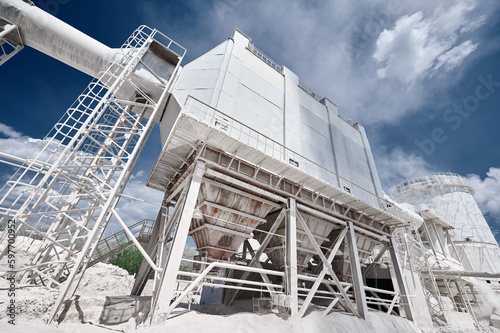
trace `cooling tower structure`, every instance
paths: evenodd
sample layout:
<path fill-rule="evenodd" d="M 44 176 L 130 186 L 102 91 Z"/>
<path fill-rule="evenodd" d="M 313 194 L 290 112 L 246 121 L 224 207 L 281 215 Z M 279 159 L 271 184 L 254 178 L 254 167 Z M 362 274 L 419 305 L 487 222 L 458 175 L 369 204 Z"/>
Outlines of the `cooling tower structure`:
<path fill-rule="evenodd" d="M 418 212 L 430 208 L 452 223 L 454 228 L 450 231 L 451 240 L 456 248 L 459 260 L 463 263 L 465 269 L 470 271 L 496 274 L 500 273 L 500 249 L 490 229 L 473 196 L 475 191 L 467 183 L 464 178 L 456 174 L 447 173 L 426 176 L 406 181 L 392 188 L 390 193 L 396 201 L 414 205 Z M 442 225 L 432 228 L 428 231 L 437 248 L 440 240 L 437 236 L 443 233 Z M 451 244 L 445 244 L 445 251 L 449 251 Z"/>

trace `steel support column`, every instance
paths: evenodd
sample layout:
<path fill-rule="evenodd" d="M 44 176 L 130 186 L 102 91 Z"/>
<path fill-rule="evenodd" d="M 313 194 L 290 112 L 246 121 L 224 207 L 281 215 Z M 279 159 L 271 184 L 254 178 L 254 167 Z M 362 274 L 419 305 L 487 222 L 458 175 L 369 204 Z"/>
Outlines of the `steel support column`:
<path fill-rule="evenodd" d="M 161 274 L 161 285 L 157 291 L 156 304 L 156 308 L 151 309 L 157 321 L 163 321 L 167 319 L 169 313 L 167 311 L 170 305 L 174 290 L 176 280 L 191 222 L 202 180 L 206 168 L 204 162 L 198 161 L 193 171 L 187 192 L 186 197 L 181 210 L 180 218 L 165 265 L 164 270 Z"/>
<path fill-rule="evenodd" d="M 348 228 L 348 234 L 346 238 L 348 244 L 350 264 L 351 268 L 351 272 L 353 280 L 353 288 L 355 296 L 356 304 L 359 315 L 361 318 L 366 319 L 368 311 L 364 286 L 359 259 L 357 246 L 353 223 L 349 221 Z"/>
<path fill-rule="evenodd" d="M 167 208 L 160 208 L 156 221 L 148 243 L 146 251 L 148 255 L 152 258 L 156 257 L 156 254 L 159 237 L 162 226 L 166 222 Z M 143 259 L 135 279 L 133 287 L 131 291 L 131 295 L 135 295 L 140 296 L 150 276 L 153 269 L 147 262 L 145 259 Z M 158 261 L 156 264 L 159 265 Z"/>
<path fill-rule="evenodd" d="M 382 250 L 381 248 L 379 252 L 377 255 L 374 259 L 372 263 L 369 265 L 365 271 L 365 276 L 367 276 L 372 273 L 376 266 L 376 265 L 388 249 L 387 245 L 384 244 Z"/>
<path fill-rule="evenodd" d="M 297 258 L 297 217 L 296 202 L 294 198 L 288 199 L 286 221 L 286 292 L 290 299 L 291 316 L 296 316 L 298 313 L 298 301 Z"/>
<path fill-rule="evenodd" d="M 409 296 L 408 288 L 405 280 L 400 262 L 398 253 L 396 250 L 396 245 L 392 237 L 389 244 L 387 244 L 390 252 L 391 260 L 393 264 L 395 274 L 401 296 L 401 300 L 400 304 L 401 304 L 404 310 L 406 318 L 413 321 L 414 319 L 413 312 L 413 308 Z M 412 271 L 410 271 L 411 274 L 416 274 Z"/>

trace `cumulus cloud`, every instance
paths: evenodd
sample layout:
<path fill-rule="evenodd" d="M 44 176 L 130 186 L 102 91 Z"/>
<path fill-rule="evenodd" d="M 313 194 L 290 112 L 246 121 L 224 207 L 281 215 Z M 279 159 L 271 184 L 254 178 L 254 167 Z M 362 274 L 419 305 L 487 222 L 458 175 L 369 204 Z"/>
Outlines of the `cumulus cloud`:
<path fill-rule="evenodd" d="M 218 0 L 213 3 L 186 2 L 190 10 L 190 17 L 197 22 L 187 32 L 181 17 L 164 18 L 170 6 L 166 1 L 159 9 L 157 4 L 141 4 L 138 10 L 145 22 L 169 34 L 178 35 L 178 41 L 188 48 L 186 61 L 193 60 L 230 36 L 234 28 L 238 28 L 250 37 L 255 46 L 280 64 L 289 68 L 319 95 L 327 97 L 338 105 L 343 114 L 366 125 L 375 125 L 383 123 L 397 124 L 402 118 L 431 103 L 435 106 L 434 94 L 439 94 L 439 101 L 443 103 L 448 89 L 456 84 L 465 67 L 458 67 L 471 51 L 480 54 L 482 43 L 477 29 L 485 24 L 488 14 L 493 12 L 500 3 L 489 0 L 434 1 L 426 0 L 415 2 L 385 1 L 379 0 L 352 2 L 347 0 L 315 2 L 301 0 L 288 2 L 285 7 L 281 0 L 246 1 Z M 422 81 L 414 78 L 440 72 L 430 80 Z M 400 80 L 413 80 L 411 85 L 402 85 Z M 376 71 L 387 78 L 381 80 Z M 374 53 L 380 61 L 373 60 Z M 457 76 L 450 81 L 450 75 Z"/>
<path fill-rule="evenodd" d="M 55 152 L 60 152 L 61 148 L 58 144 L 58 140 L 52 140 L 49 147 L 47 142 L 45 142 L 45 146 L 42 144 L 40 139 L 30 137 L 0 122 L 0 132 L 5 137 L 0 137 L 0 152 L 19 158 L 36 160 L 40 162 L 52 162 L 56 156 Z M 10 157 L 3 157 L 2 160 L 13 162 Z M 4 173 L 0 178 L 4 179 L 11 176 Z M 15 164 L 19 164 L 19 161 L 14 161 Z"/>
<path fill-rule="evenodd" d="M 437 62 L 434 68 L 435 70 L 443 67 L 447 71 L 452 69 L 458 66 L 462 63 L 463 59 L 477 48 L 478 44 L 475 44 L 470 41 L 467 41 L 451 49 L 438 57 Z"/>
<path fill-rule="evenodd" d="M 428 174 L 432 171 L 432 167 L 420 156 L 405 152 L 401 147 L 397 146 L 390 149 L 385 147 L 377 151 L 377 153 L 374 157 L 382 186 L 386 192 L 393 186 L 405 180 L 410 179 Z"/>
<path fill-rule="evenodd" d="M 145 176 L 147 176 L 144 170 L 138 170 L 130 179 L 123 193 L 145 201 L 147 202 L 143 202 L 126 197 L 122 197 L 117 208 L 122 219 L 129 225 L 144 219 L 155 219 L 159 210 L 158 206 L 151 204 L 152 203 L 160 204 L 164 193 L 145 187 Z M 0 138 L 0 151 L 20 158 L 36 158 L 40 161 L 49 162 L 53 160 L 53 156 L 48 152 L 42 151 L 42 146 L 39 139 L 32 138 L 4 124 L 0 123 L 0 131 L 6 138 Z M 107 233 L 119 231 L 118 223 L 112 223 Z M 17 196 L 23 188 L 18 186 L 18 191 L 11 193 L 13 197 Z M 10 178 L 11 174 L 5 173 L 2 176 L 4 181 Z M 9 198 L 7 198 L 3 205 L 9 206 Z M 23 176 L 28 179 L 30 174 Z"/>
<path fill-rule="evenodd" d="M 485 16 L 474 17 L 470 15 L 476 6 L 475 1 L 461 1 L 449 7 L 441 4 L 431 15 L 425 15 L 421 10 L 411 15 L 406 15 L 399 18 L 392 29 L 382 31 L 376 43 L 376 49 L 373 55 L 376 61 L 385 65 L 377 70 L 377 74 L 381 78 L 393 77 L 410 84 L 417 79 L 429 76 L 439 69 L 449 70 L 461 64 L 464 58 L 476 49 L 478 44 L 468 40 L 456 46 L 461 35 L 475 30 L 485 22 Z"/>
<path fill-rule="evenodd" d="M 491 167 L 487 173 L 485 178 L 483 180 L 479 175 L 473 174 L 466 175 L 471 186 L 474 188 L 475 192 L 474 196 L 479 206 L 484 214 L 488 214 L 496 220 L 500 222 L 500 168 Z"/>
<path fill-rule="evenodd" d="M 12 127 L 2 123 L 0 123 L 0 134 L 2 134 L 8 138 L 15 138 L 13 139 L 20 138 L 22 135 L 22 133 L 15 131 Z"/>
<path fill-rule="evenodd" d="M 160 207 L 159 207 L 150 203 L 161 204 L 163 193 L 157 190 L 146 187 L 144 179 L 137 177 L 131 177 L 124 191 L 124 194 L 147 201 L 148 202 L 142 202 L 126 197 L 121 197 L 117 210 L 123 218 L 125 218 L 130 222 L 137 222 L 144 219 L 156 219 Z M 143 171 L 139 171 L 138 174 L 144 173 Z"/>
<path fill-rule="evenodd" d="M 39 146 L 40 140 L 29 137 L 9 126 L 2 123 L 0 123 L 0 133 L 5 137 L 0 137 L 0 152 L 15 156 L 21 158 L 28 158 Z"/>

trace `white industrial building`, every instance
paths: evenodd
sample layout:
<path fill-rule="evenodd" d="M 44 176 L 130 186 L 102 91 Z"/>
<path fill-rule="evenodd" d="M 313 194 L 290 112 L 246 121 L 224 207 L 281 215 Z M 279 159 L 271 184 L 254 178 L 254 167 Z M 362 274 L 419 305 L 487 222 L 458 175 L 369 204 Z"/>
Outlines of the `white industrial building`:
<path fill-rule="evenodd" d="M 109 48 L 37 8 L 27 0 L 0 0 L 1 65 L 27 44 L 86 73 L 95 78 L 28 159 L 22 159 L 0 152 L 0 159 L 21 168 L 0 191 L 1 219 L 15 219 L 18 233 L 43 240 L 18 276 L 19 281 L 55 288 L 59 296 L 49 315 L 49 322 L 58 319 L 63 303 L 74 295 L 86 269 L 127 246 L 134 245 L 145 256 L 131 292 L 132 298 L 142 294 L 151 272 L 155 272 L 148 319 L 153 322 L 167 321 L 176 307 L 193 292 L 202 291 L 202 300 L 231 306 L 236 299 L 253 299 L 255 311 L 261 311 L 265 302 L 278 311 L 300 319 L 309 311 L 343 311 L 365 320 L 368 311 L 380 311 L 412 321 L 420 327 L 447 326 L 460 314 L 480 326 L 474 309 L 482 305 L 472 278 L 496 282 L 500 276 L 499 247 L 472 196 L 473 191 L 460 176 L 449 174 L 433 175 L 404 182 L 391 190 L 392 199 L 384 195 L 364 127 L 340 116 L 336 105 L 307 88 L 291 70 L 276 63 L 255 47 L 250 38 L 237 29 L 227 40 L 190 63 L 181 66 L 186 49 L 158 31 L 141 25 L 119 49 Z M 162 149 L 146 185 L 162 192 L 165 197 L 153 219 L 127 226 L 116 206 L 155 123 L 160 125 Z M 188 235 L 194 239 L 199 255 L 193 259 L 182 256 Z M 114 223 L 122 228 L 119 235 L 103 236 L 107 226 Z M 181 275 L 193 279 L 183 288 L 178 288 Z M 196 268 L 190 272 L 178 270 L 186 262 Z M 145 251 L 138 242 L 149 242 Z"/>
<path fill-rule="evenodd" d="M 322 98 L 308 89 L 290 69 L 279 65 L 260 51 L 251 43 L 251 39 L 236 29 L 232 36 L 224 42 L 190 63 L 185 65 L 172 93 L 176 99 L 176 103 L 171 102 L 164 119 L 160 123 L 163 144 L 167 140 L 170 130 L 186 100 L 190 96 L 208 105 L 265 136 L 339 176 L 325 179 L 328 184 L 341 188 L 346 187 L 361 198 L 365 198 L 359 187 L 380 197 L 383 195 L 366 134 L 361 124 L 345 120 L 340 117 L 336 105 L 326 98 Z M 286 163 L 294 163 L 292 157 Z M 352 183 L 358 185 L 353 188 Z"/>
<path fill-rule="evenodd" d="M 500 272 L 500 249 L 491 230 L 473 197 L 474 191 L 461 176 L 455 174 L 443 173 L 412 179 L 395 186 L 391 190 L 391 195 L 395 200 L 413 205 L 417 212 L 425 212 L 431 210 L 449 224 L 450 230 L 450 243 L 444 235 L 443 226 L 438 223 L 431 224 L 427 231 L 432 241 L 430 243 L 435 250 L 448 253 L 455 248 L 457 258 L 468 271 L 495 273 Z"/>

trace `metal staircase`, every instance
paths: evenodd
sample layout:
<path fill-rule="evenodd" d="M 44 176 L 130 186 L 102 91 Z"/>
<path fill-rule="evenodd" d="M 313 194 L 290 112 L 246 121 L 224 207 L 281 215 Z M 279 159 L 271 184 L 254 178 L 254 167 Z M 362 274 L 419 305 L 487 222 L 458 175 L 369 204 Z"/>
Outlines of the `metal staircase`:
<path fill-rule="evenodd" d="M 101 262 L 124 249 L 133 244 L 132 240 L 124 230 L 121 230 L 100 240 L 96 247 L 95 251 L 87 267 L 91 267 L 97 263 Z M 132 225 L 129 228 L 133 235 L 139 242 L 148 243 L 151 236 L 155 221 L 149 219 L 145 219 Z"/>
<path fill-rule="evenodd" d="M 447 323 L 444 311 L 444 307 L 434 275 L 432 271 L 435 265 L 440 265 L 433 255 L 429 250 L 424 247 L 419 233 L 415 225 L 411 224 L 411 227 L 399 228 L 394 231 L 393 236 L 398 251 L 402 260 L 402 265 L 411 271 L 416 272 L 420 281 L 432 320 L 438 326 L 443 326 Z"/>

